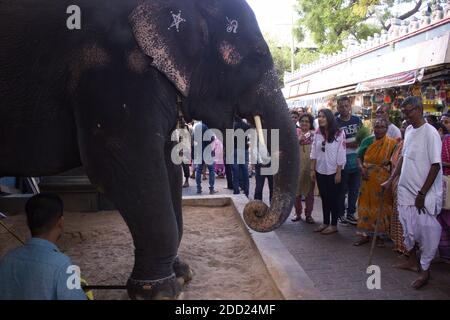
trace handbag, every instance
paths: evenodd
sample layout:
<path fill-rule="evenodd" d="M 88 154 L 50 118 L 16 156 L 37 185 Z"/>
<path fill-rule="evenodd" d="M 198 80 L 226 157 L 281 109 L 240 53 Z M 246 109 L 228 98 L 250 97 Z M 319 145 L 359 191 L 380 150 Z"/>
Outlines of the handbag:
<path fill-rule="evenodd" d="M 444 175 L 442 176 L 443 180 L 443 198 L 442 209 L 449 210 L 450 210 L 450 176 L 446 176 Z"/>

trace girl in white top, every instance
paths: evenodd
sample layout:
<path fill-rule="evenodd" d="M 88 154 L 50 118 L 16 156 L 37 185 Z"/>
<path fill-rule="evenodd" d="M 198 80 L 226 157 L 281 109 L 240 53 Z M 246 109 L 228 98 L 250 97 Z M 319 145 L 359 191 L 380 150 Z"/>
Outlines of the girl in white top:
<path fill-rule="evenodd" d="M 340 189 L 341 175 L 341 171 L 346 162 L 346 145 L 345 132 L 338 128 L 334 115 L 329 109 L 321 109 L 318 114 L 319 128 L 314 136 L 314 140 L 311 149 L 311 177 L 313 181 L 317 180 L 318 189 L 322 199 L 323 215 L 323 223 L 313 231 L 325 234 L 331 234 L 337 232 L 337 220 L 339 215 L 337 199 Z"/>

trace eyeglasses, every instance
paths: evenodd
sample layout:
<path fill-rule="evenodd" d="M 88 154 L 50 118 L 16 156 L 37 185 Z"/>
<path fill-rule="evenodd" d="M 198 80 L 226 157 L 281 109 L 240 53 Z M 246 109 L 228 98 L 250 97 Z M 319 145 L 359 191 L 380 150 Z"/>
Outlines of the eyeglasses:
<path fill-rule="evenodd" d="M 326 143 L 325 139 L 322 143 L 322 147 L 321 148 L 322 152 L 325 152 L 325 147 Z"/>
<path fill-rule="evenodd" d="M 414 106 L 413 108 L 407 109 L 406 108 L 402 109 L 401 108 L 401 112 L 405 114 L 409 114 L 416 109 Z"/>

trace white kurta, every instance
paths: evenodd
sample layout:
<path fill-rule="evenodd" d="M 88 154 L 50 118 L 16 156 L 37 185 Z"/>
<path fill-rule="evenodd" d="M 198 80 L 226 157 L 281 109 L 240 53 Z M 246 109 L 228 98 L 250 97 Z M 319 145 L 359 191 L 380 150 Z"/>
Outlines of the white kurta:
<path fill-rule="evenodd" d="M 439 135 L 436 129 L 427 123 L 416 129 L 410 126 L 406 129 L 405 138 L 402 154 L 403 156 L 403 163 L 398 188 L 398 204 L 399 218 L 403 228 L 404 242 L 408 251 L 412 250 L 417 242 L 419 244 L 421 252 L 421 258 L 420 262 L 423 270 L 427 270 L 437 251 L 441 234 L 441 226 L 437 220 L 437 216 L 440 212 L 442 205 L 442 166 L 432 186 L 426 195 L 425 200 L 425 213 L 419 214 L 418 210 L 415 206 L 415 201 L 419 191 L 422 189 L 430 170 L 431 166 L 436 163 L 441 164 L 441 155 L 442 143 Z"/>
<path fill-rule="evenodd" d="M 441 139 L 436 129 L 427 123 L 416 129 L 410 126 L 406 129 L 404 143 L 402 152 L 403 162 L 398 187 L 398 205 L 415 205 L 415 201 L 418 194 L 425 182 L 432 164 L 438 163 L 441 164 L 441 160 L 442 144 Z M 442 194 L 443 190 L 442 179 L 442 167 L 432 186 L 426 195 L 425 200 L 425 204 L 428 214 L 437 215 L 440 213 L 442 205 Z"/>

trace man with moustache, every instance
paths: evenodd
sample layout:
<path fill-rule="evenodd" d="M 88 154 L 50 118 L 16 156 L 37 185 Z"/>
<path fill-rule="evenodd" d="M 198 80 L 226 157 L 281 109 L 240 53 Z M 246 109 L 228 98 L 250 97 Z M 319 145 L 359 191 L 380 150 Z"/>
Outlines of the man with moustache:
<path fill-rule="evenodd" d="M 437 130 L 423 119 L 423 108 L 421 99 L 416 97 L 408 97 L 401 105 L 402 112 L 411 125 L 406 129 L 402 155 L 396 168 L 391 177 L 381 186 L 386 189 L 390 187 L 394 178 L 400 174 L 398 186 L 398 206 L 399 218 L 403 229 L 404 243 L 410 258 L 405 262 L 394 266 L 402 269 L 419 271 L 420 275 L 411 285 L 415 290 L 427 284 L 430 277 L 430 265 L 437 251 L 441 234 L 441 227 L 436 217 L 440 213 L 442 204 L 442 180 L 441 157 L 442 142 Z M 420 250 L 420 264 L 416 250 L 416 244 Z"/>

